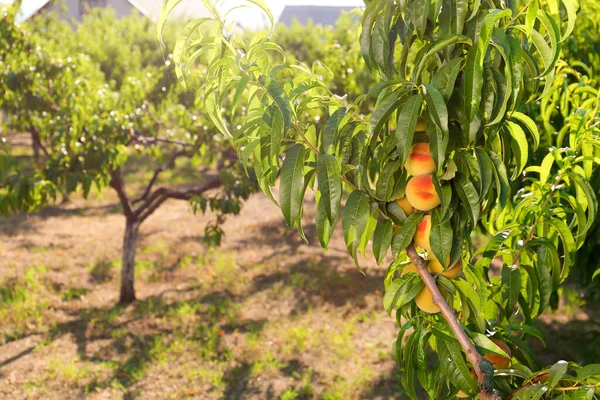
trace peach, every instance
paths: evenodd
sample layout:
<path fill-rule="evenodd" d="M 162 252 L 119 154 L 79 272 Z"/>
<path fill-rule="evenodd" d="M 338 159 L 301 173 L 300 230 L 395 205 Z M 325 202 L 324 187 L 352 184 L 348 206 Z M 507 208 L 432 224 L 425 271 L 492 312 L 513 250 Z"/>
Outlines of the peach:
<path fill-rule="evenodd" d="M 418 273 L 415 265 L 411 263 L 407 265 L 406 265 L 402 271 L 400 275 L 403 276 L 407 274 L 412 272 L 414 273 Z"/>
<path fill-rule="evenodd" d="M 410 204 L 406 198 L 406 196 L 405 196 L 400 199 L 396 200 L 396 202 L 403 210 L 406 215 L 407 216 L 411 215 L 414 211 L 414 209 Z"/>
<path fill-rule="evenodd" d="M 417 120 L 417 122 L 415 130 L 417 132 L 425 132 L 426 130 L 426 126 L 424 118 L 421 116 L 419 116 Z"/>
<path fill-rule="evenodd" d="M 508 367 L 510 363 L 510 358 L 509 358 L 495 354 L 485 354 L 484 357 L 487 360 L 493 365 L 494 369 L 504 369 Z M 494 343 L 504 351 L 511 357 L 511 352 L 509 347 L 504 343 L 499 340 L 495 339 L 490 339 Z"/>
<path fill-rule="evenodd" d="M 436 171 L 436 167 L 433 158 L 431 157 L 429 143 L 418 143 L 412 146 L 407 160 L 406 161 L 404 166 L 408 173 L 415 176 L 430 174 Z"/>
<path fill-rule="evenodd" d="M 416 305 L 423 311 L 431 314 L 440 312 L 439 307 L 433 303 L 433 297 L 430 291 L 425 286 L 415 298 Z M 443 288 L 438 286 L 443 297 L 446 293 Z"/>
<path fill-rule="evenodd" d="M 415 235 L 413 239 L 415 246 L 419 247 L 425 250 L 429 253 L 431 253 L 431 248 L 429 239 L 430 235 L 431 227 L 431 216 L 425 215 L 422 220 L 417 227 Z"/>
<path fill-rule="evenodd" d="M 406 197 L 411 206 L 417 210 L 428 211 L 436 207 L 440 204 L 440 199 L 435 189 L 431 175 L 418 175 L 420 176 L 415 176 L 410 179 L 406 187 Z"/>
<path fill-rule="evenodd" d="M 447 270 L 445 270 L 444 266 L 439 262 L 437 258 L 433 257 L 433 259 L 429 262 L 428 266 L 428 270 L 432 273 L 439 273 L 447 278 L 452 279 L 456 278 L 460 274 L 462 267 L 462 260 L 459 260 L 457 263 Z M 450 261 L 448 257 L 448 262 Z"/>

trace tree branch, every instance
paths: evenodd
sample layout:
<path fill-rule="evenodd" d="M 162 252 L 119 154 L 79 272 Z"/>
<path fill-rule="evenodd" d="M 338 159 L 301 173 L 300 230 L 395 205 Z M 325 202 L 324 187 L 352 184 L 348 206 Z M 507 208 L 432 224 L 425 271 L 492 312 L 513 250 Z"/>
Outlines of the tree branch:
<path fill-rule="evenodd" d="M 203 184 L 197 185 L 183 189 L 166 188 L 164 187 L 158 188 L 150 197 L 136 212 L 141 223 L 147 218 L 168 199 L 189 200 L 195 196 L 201 195 L 210 190 L 220 187 L 222 183 L 221 180 L 220 175 L 217 174 L 207 179 Z"/>
<path fill-rule="evenodd" d="M 432 301 L 440 310 L 442 315 L 451 329 L 473 367 L 478 379 L 478 386 L 481 400 L 494 400 L 501 399 L 493 389 L 492 379 L 493 377 L 493 368 L 491 364 L 481 356 L 465 332 L 462 326 L 458 320 L 453 309 L 448 304 L 443 297 L 432 275 L 428 272 L 426 263 L 418 254 L 412 242 L 406 250 L 407 254 L 411 261 L 415 266 L 426 287 L 432 295 Z"/>
<path fill-rule="evenodd" d="M 30 125 L 31 132 L 32 134 L 32 138 L 35 143 L 43 152 L 46 156 L 50 156 L 47 150 L 43 144 L 42 143 L 39 134 L 33 125 Z"/>
<path fill-rule="evenodd" d="M 120 168 L 111 171 L 110 177 L 111 176 L 110 186 L 116 190 L 125 215 L 129 220 L 135 216 L 132 210 L 132 207 L 125 191 L 124 183 L 122 177 Z"/>
<path fill-rule="evenodd" d="M 181 150 L 176 152 L 169 158 L 165 164 L 155 169 L 154 173 L 142 195 L 134 199 L 133 202 L 134 205 L 142 200 L 146 200 L 149 194 L 159 175 L 166 170 L 173 166 L 176 159 L 187 154 L 186 150 Z"/>

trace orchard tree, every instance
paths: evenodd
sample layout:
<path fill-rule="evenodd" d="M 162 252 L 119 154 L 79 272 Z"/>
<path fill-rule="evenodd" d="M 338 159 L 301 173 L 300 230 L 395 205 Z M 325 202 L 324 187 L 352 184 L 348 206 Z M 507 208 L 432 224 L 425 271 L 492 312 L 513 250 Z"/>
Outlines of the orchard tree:
<path fill-rule="evenodd" d="M 574 253 L 583 243 L 597 213 L 597 201 L 589 182 L 589 165 L 599 161 L 588 154 L 598 147 L 598 109 L 578 111 L 567 124 L 568 148 L 552 148 L 548 156 L 560 169 L 530 163 L 528 145 L 538 146 L 540 134 L 534 120 L 522 112 L 524 104 L 544 98 L 552 89 L 562 44 L 569 36 L 575 24 L 577 5 L 573 0 L 536 0 L 503 2 L 410 0 L 404 1 L 366 0 L 359 40 L 366 65 L 382 77 L 360 100 L 377 99 L 373 113 L 365 115 L 341 93 L 332 93 L 318 72 L 320 66 L 281 61 L 284 52 L 265 31 L 248 39 L 234 35 L 226 16 L 207 0 L 205 4 L 215 17 L 192 22 L 180 33 L 174 59 L 182 81 L 188 85 L 195 72 L 188 70 L 200 53 L 211 57 L 199 94 L 215 125 L 233 142 L 244 165 L 254 166 L 262 191 L 279 206 L 289 227 L 300 230 L 305 191 L 314 190 L 317 198 L 316 229 L 321 245 L 326 249 L 339 218 L 347 247 L 356 264 L 371 240 L 375 259 L 381 264 L 391 250 L 392 260 L 385 278 L 384 309 L 395 312 L 400 330 L 392 352 L 402 368 L 402 383 L 409 398 L 416 399 L 415 379 L 432 400 L 461 397 L 529 399 L 552 398 L 593 398 L 599 394 L 600 365 L 582 367 L 562 361 L 537 371 L 524 339 L 541 336 L 531 322 L 558 298 L 558 287 L 569 275 Z M 475 250 L 470 233 L 482 227 L 491 235 L 489 242 Z M 241 106 L 247 111 L 240 129 L 233 129 L 225 119 Z M 180 0 L 171 0 L 164 3 L 163 19 Z M 501 257 L 501 273 L 491 273 L 492 260 Z M 274 21 L 261 0 L 250 0 L 248 6 L 258 6 Z M 271 193 L 278 177 L 280 181 L 278 201 Z M 315 122 L 315 113 L 329 116 L 324 124 Z M 510 180 L 517 181 L 522 189 L 513 194 Z"/>
<path fill-rule="evenodd" d="M 132 53 L 142 65 L 125 66 L 116 61 L 111 70 L 102 53 L 104 42 L 90 42 L 90 36 L 102 36 L 98 19 L 104 23 L 108 33 L 118 24 L 110 24 L 110 15 L 89 15 L 75 32 L 55 22 L 46 26 L 48 36 L 39 31 L 34 34 L 14 23 L 14 9 L 4 8 L 5 16 L 1 23 L 1 36 L 0 104 L 9 114 L 8 128 L 16 132 L 31 132 L 42 154 L 34 165 L 17 165 L 8 145 L 2 158 L 11 169 L 0 173 L 0 209 L 2 213 L 36 210 L 55 198 L 59 187 L 68 193 L 80 190 L 86 198 L 94 185 L 99 192 L 109 186 L 116 191 L 126 221 L 123 243 L 120 302 L 127 303 L 135 300 L 134 280 L 136 244 L 140 225 L 169 199 L 190 201 L 194 210 L 203 212 L 209 209 L 216 213 L 216 220 L 205 227 L 205 241 L 210 244 L 219 244 L 223 232 L 220 226 L 227 214 L 237 214 L 243 201 L 255 190 L 255 184 L 246 178 L 229 142 L 217 135 L 217 131 L 201 111 L 203 103 L 178 84 L 169 61 L 158 66 L 129 47 L 126 34 L 120 46 L 107 46 L 110 55 L 121 52 L 114 60 L 126 60 Z M 151 160 L 147 182 L 135 191 L 126 185 L 127 159 Z M 179 186 L 161 177 L 177 167 L 191 169 L 194 175 Z M 82 39 L 93 48 L 89 55 L 76 50 Z M 58 38 L 52 33 L 63 32 Z"/>

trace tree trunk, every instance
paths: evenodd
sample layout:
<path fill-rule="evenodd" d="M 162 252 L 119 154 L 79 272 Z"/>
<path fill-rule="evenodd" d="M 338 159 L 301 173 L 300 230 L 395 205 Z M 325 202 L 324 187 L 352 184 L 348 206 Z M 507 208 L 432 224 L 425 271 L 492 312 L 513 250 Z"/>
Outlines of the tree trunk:
<path fill-rule="evenodd" d="M 128 218 L 126 220 L 126 226 L 123 243 L 122 265 L 121 278 L 120 303 L 130 303 L 136 300 L 135 294 L 134 283 L 135 255 L 139 225 L 139 221 Z"/>
<path fill-rule="evenodd" d="M 35 161 L 39 161 L 40 156 L 39 135 L 35 131 L 31 133 L 33 153 Z"/>

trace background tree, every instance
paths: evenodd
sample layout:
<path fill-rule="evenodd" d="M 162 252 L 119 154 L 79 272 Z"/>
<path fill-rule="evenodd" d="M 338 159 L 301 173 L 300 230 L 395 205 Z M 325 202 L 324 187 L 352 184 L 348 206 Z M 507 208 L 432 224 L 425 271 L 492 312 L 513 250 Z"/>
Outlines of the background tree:
<path fill-rule="evenodd" d="M 557 289 L 569 274 L 574 252 L 581 247 L 596 216 L 597 202 L 584 167 L 598 161 L 585 155 L 598 146 L 597 109 L 591 109 L 567 129 L 572 148 L 552 151 L 551 157 L 562 166 L 557 172 L 530 163 L 528 142 L 538 145 L 540 134 L 534 120 L 521 112 L 523 105 L 551 93 L 562 42 L 568 38 L 575 24 L 576 2 L 517 1 L 507 4 L 473 2 L 416 0 L 399 3 L 373 0 L 365 2 L 360 41 L 364 61 L 383 78 L 361 100 L 378 96 L 374 111 L 365 118 L 349 100 L 332 93 L 317 73 L 319 66 L 277 62 L 284 52 L 264 33 L 247 40 L 228 33 L 228 24 L 210 2 L 205 2 L 216 18 L 189 24 L 179 38 L 175 62 L 184 81 L 191 75 L 185 69 L 200 52 L 213 56 L 201 88 L 204 104 L 221 133 L 232 139 L 244 164 L 253 165 L 264 193 L 279 205 L 289 226 L 300 231 L 304 194 L 309 187 L 317 193 L 316 225 L 320 243 L 326 248 L 339 217 L 345 188 L 351 191 L 343 207 L 342 228 L 346 244 L 355 261 L 372 239 L 374 257 L 381 263 L 391 247 L 393 258 L 385 280 L 384 308 L 395 311 L 400 331 L 393 351 L 403 370 L 402 383 L 409 397 L 416 398 L 415 378 L 432 399 L 464 397 L 529 399 L 580 396 L 591 399 L 597 392 L 599 366 L 580 367 L 563 361 L 537 372 L 523 338 L 540 335 L 530 323 L 556 300 Z M 247 92 L 247 115 L 240 129 L 228 129 L 222 109 L 233 111 L 242 92 Z M 485 246 L 476 251 L 469 235 L 481 223 L 493 237 Z M 316 108 L 329 117 L 322 126 L 306 116 Z M 500 256 L 503 262 L 500 274 L 490 273 L 492 260 Z M 270 190 L 279 175 L 281 180 L 278 203 Z M 522 179 L 523 189 L 513 194 L 509 180 Z M 165 3 L 163 16 L 176 4 L 176 0 Z M 209 33 L 203 36 L 195 28 L 207 24 Z M 274 20 L 261 1 L 252 1 L 266 12 Z"/>
<path fill-rule="evenodd" d="M 206 226 L 204 239 L 210 244 L 219 244 L 222 233 L 220 226 L 225 215 L 238 213 L 242 203 L 254 190 L 254 184 L 246 178 L 228 141 L 215 137 L 216 131 L 201 111 L 201 101 L 194 105 L 194 96 L 177 84 L 169 61 L 161 61 L 159 45 L 155 39 L 148 40 L 148 24 L 143 17 L 130 17 L 119 22 L 111 11 L 95 11 L 87 15 L 74 32 L 66 23 L 47 20 L 33 22 L 35 34 L 15 24 L 13 9 L 2 22 L 2 56 L 3 72 L 0 76 L 0 87 L 4 88 L 0 104 L 9 113 L 8 129 L 14 132 L 30 132 L 43 156 L 33 165 L 27 164 L 19 165 L 9 153 L 4 154 L 4 161 L 11 169 L 3 170 L 0 194 L 0 209 L 3 213 L 35 210 L 55 198 L 58 188 L 65 188 L 67 193 L 80 190 L 86 198 L 94 186 L 99 191 L 110 185 L 117 193 L 126 222 L 123 245 L 120 301 L 124 303 L 135 300 L 134 282 L 135 252 L 139 227 L 153 212 L 169 199 L 190 201 L 195 210 L 205 211 L 209 208 L 218 215 L 216 221 Z M 146 184 L 134 192 L 126 187 L 124 170 L 133 162 L 144 165 L 149 171 Z M 174 185 L 162 176 L 174 168 L 191 170 L 193 178 Z M 97 43 L 88 54 L 82 53 L 81 43 Z M 111 46 L 90 38 L 113 37 Z"/>

